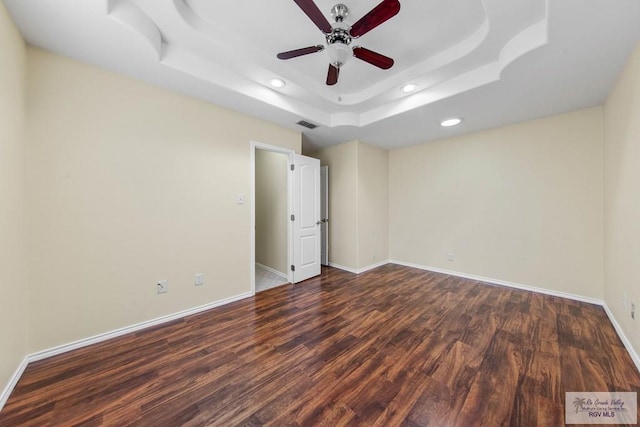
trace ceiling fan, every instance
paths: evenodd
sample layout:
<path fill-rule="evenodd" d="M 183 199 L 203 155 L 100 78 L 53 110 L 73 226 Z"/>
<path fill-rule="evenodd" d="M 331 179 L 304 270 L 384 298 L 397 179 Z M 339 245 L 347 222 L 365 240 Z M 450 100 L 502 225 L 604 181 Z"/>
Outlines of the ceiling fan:
<path fill-rule="evenodd" d="M 390 69 L 394 63 L 393 59 L 368 49 L 359 46 L 349 47 L 353 40 L 367 33 L 396 15 L 400 9 L 400 4 L 398 0 L 384 0 L 354 24 L 350 27 L 343 22 L 348 14 L 348 7 L 343 4 L 337 4 L 331 9 L 331 14 L 335 21 L 335 26 L 332 26 L 312 0 L 293 0 L 324 34 L 326 39 L 326 47 L 330 60 L 326 82 L 327 86 L 337 84 L 340 67 L 352 56 L 371 64 L 382 69 Z M 279 53 L 277 56 L 281 61 L 325 50 L 325 45 L 316 45 Z"/>

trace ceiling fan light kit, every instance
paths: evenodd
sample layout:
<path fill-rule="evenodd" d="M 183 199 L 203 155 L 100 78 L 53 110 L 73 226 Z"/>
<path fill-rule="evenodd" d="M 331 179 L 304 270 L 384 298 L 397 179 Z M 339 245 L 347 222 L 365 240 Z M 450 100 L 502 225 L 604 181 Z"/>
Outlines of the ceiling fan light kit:
<path fill-rule="evenodd" d="M 352 51 L 347 44 L 341 42 L 337 42 L 339 43 L 334 43 L 327 46 L 326 51 L 328 55 L 330 64 L 338 68 L 347 63 L 347 62 L 353 55 Z"/>
<path fill-rule="evenodd" d="M 400 9 L 400 4 L 398 0 L 384 0 L 350 27 L 344 23 L 344 19 L 349 15 L 348 7 L 343 4 L 337 4 L 332 7 L 331 12 L 335 25 L 332 26 L 312 0 L 293 0 L 299 7 L 324 34 L 326 42 L 326 49 L 329 59 L 329 68 L 327 74 L 326 85 L 333 85 L 337 83 L 340 69 L 352 56 L 382 69 L 390 69 L 394 63 L 393 59 L 359 46 L 350 47 L 353 40 L 367 33 L 396 15 Z M 279 53 L 276 57 L 282 60 L 286 60 L 325 50 L 325 46 L 317 45 Z"/>

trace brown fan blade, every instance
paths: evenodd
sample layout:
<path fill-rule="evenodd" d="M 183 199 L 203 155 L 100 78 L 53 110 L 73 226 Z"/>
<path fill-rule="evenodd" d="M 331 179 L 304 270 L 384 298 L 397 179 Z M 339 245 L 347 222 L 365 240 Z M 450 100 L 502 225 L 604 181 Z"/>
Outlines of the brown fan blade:
<path fill-rule="evenodd" d="M 297 57 L 317 52 L 324 50 L 324 46 L 320 45 L 315 45 L 317 46 L 312 46 L 293 50 L 284 52 L 277 54 L 277 58 L 283 60 L 291 59 Z"/>
<path fill-rule="evenodd" d="M 317 6 L 312 0 L 294 0 L 295 2 L 302 10 L 320 30 L 326 34 L 330 34 L 332 30 L 332 26 Z"/>
<path fill-rule="evenodd" d="M 326 84 L 331 86 L 336 84 L 338 80 L 339 72 L 339 68 L 334 66 L 331 64 L 329 64 L 328 74 L 327 75 Z"/>
<path fill-rule="evenodd" d="M 350 35 L 353 37 L 360 37 L 383 23 L 398 13 L 400 9 L 400 4 L 398 0 L 384 0 L 364 16 L 353 25 L 350 31 Z"/>
<path fill-rule="evenodd" d="M 394 60 L 390 58 L 378 53 L 362 47 L 357 46 L 353 48 L 353 53 L 355 57 L 371 64 L 382 69 L 387 69 L 391 68 L 394 64 Z"/>

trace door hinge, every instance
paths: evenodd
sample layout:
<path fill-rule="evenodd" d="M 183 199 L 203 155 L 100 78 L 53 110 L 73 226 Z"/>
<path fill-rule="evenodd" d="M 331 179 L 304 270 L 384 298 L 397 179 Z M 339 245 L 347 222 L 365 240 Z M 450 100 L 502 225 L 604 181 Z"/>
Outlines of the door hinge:
<path fill-rule="evenodd" d="M 290 166 L 291 171 L 294 171 L 295 170 L 295 166 L 296 165 L 292 164 Z"/>
<path fill-rule="evenodd" d="M 290 217 L 291 221 L 295 221 L 295 215 L 293 214 L 292 213 Z"/>
<path fill-rule="evenodd" d="M 295 272 L 295 265 L 291 265 L 291 271 Z"/>

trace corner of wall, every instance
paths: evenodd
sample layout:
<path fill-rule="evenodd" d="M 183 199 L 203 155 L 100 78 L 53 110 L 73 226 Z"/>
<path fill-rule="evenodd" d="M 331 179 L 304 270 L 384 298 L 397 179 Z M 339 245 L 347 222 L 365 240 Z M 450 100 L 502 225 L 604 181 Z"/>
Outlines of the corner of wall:
<path fill-rule="evenodd" d="M 388 215 L 389 195 L 388 150 L 377 147 L 358 141 L 357 166 L 357 225 L 358 231 L 357 240 L 358 256 L 357 261 L 358 271 L 379 265 L 389 259 L 388 233 L 389 219 Z"/>
<path fill-rule="evenodd" d="M 0 140 L 0 201 L 0 346 L 0 410 L 4 404 L 24 368 L 28 342 L 27 288 L 28 284 L 27 270 L 25 206 L 26 188 L 25 170 L 26 138 L 26 106 L 26 45 L 10 16 L 4 4 L 0 2 L 0 50 L 3 56 L 0 62 Z"/>
<path fill-rule="evenodd" d="M 637 244 L 640 239 L 640 230 L 636 224 L 640 215 L 640 194 L 637 189 L 640 178 L 640 148 L 638 141 L 640 137 L 640 60 L 640 42 L 629 58 L 625 67 L 606 100 L 603 110 L 604 189 L 604 297 L 609 313 L 620 334 L 625 337 L 625 344 L 632 347 L 636 355 L 640 353 L 640 312 L 635 313 L 635 319 L 631 318 L 632 302 L 636 304 L 636 310 L 640 310 L 640 271 L 637 267 L 640 256 L 640 248 Z"/>

